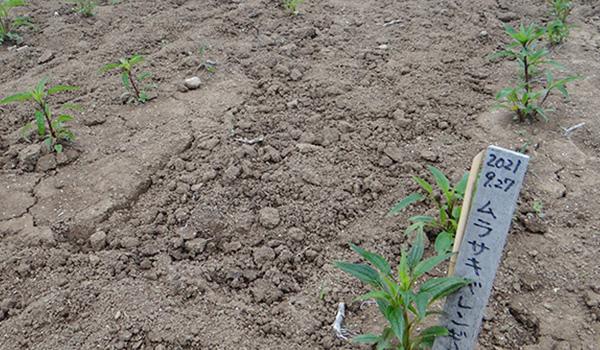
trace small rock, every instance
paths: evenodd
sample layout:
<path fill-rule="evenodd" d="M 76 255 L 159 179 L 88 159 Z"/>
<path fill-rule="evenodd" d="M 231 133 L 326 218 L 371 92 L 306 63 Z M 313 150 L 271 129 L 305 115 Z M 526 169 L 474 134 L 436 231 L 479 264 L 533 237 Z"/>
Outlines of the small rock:
<path fill-rule="evenodd" d="M 128 236 L 130 237 L 125 237 L 121 239 L 120 243 L 123 248 L 130 249 L 134 248 L 138 246 L 139 246 L 139 240 L 135 237 L 134 237 Z"/>
<path fill-rule="evenodd" d="M 38 64 L 42 64 L 46 63 L 50 61 L 55 57 L 54 53 L 50 50 L 45 50 L 39 58 L 38 60 Z"/>
<path fill-rule="evenodd" d="M 97 255 L 91 254 L 88 259 L 89 259 L 90 264 L 93 266 L 97 265 L 100 261 L 100 259 Z"/>
<path fill-rule="evenodd" d="M 90 236 L 89 240 L 91 245 L 92 249 L 96 250 L 100 250 L 104 248 L 106 244 L 106 233 L 102 231 L 98 231 Z"/>
<path fill-rule="evenodd" d="M 270 229 L 274 228 L 279 225 L 280 221 L 279 211 L 276 209 L 271 207 L 268 207 L 261 209 L 259 213 L 259 223 L 266 228 Z"/>
<path fill-rule="evenodd" d="M 540 217 L 532 213 L 528 213 L 528 214 L 520 216 L 519 219 L 524 226 L 527 231 L 531 233 L 542 234 L 547 233 L 547 226 Z"/>
<path fill-rule="evenodd" d="M 43 156 L 38 159 L 36 167 L 36 171 L 41 172 L 45 172 L 49 170 L 55 169 L 57 165 L 57 161 L 55 156 L 54 153 L 50 153 Z"/>
<path fill-rule="evenodd" d="M 385 50 L 386 50 L 390 47 L 386 44 L 382 44 L 378 46 L 378 49 Z"/>
<path fill-rule="evenodd" d="M 296 227 L 293 227 L 289 229 L 288 233 L 289 235 L 293 240 L 297 242 L 301 242 L 304 240 L 305 236 L 304 232 L 300 229 Z"/>
<path fill-rule="evenodd" d="M 256 265 L 260 267 L 261 267 L 265 264 L 274 260 L 275 258 L 275 253 L 273 249 L 269 247 L 265 246 L 258 248 L 254 250 L 253 254 L 253 258 Z"/>
<path fill-rule="evenodd" d="M 185 78 L 184 84 L 188 89 L 192 90 L 196 89 L 200 87 L 202 82 L 201 81 L 199 77 L 193 76 L 195 77 L 193 77 L 186 79 Z"/>
<path fill-rule="evenodd" d="M 437 161 L 438 157 L 438 155 L 432 151 L 428 150 L 425 150 L 420 153 L 420 157 L 425 160 L 433 162 Z"/>
<path fill-rule="evenodd" d="M 506 13 L 502 13 L 497 16 L 498 19 L 503 22 L 509 22 L 518 19 L 518 17 L 516 13 L 512 12 L 504 12 Z"/>
<path fill-rule="evenodd" d="M 19 152 L 18 157 L 23 170 L 28 171 L 33 171 L 35 167 L 37 162 L 40 157 L 42 149 L 40 144 L 31 144 Z"/>
<path fill-rule="evenodd" d="M 203 253 L 206 247 L 208 241 L 205 239 L 200 238 L 196 238 L 185 242 L 184 246 L 186 250 L 190 253 L 194 255 L 197 255 Z"/>
<path fill-rule="evenodd" d="M 401 149 L 397 146 L 393 144 L 389 144 L 383 151 L 385 155 L 386 155 L 394 161 L 396 162 L 400 162 L 402 160 L 403 154 Z"/>
<path fill-rule="evenodd" d="M 290 75 L 290 79 L 294 81 L 300 80 L 302 78 L 303 74 L 297 69 L 295 68 L 291 70 Z"/>
<path fill-rule="evenodd" d="M 600 307 L 600 294 L 598 294 L 592 291 L 587 291 L 584 298 L 587 306 L 591 308 L 593 308 Z"/>
<path fill-rule="evenodd" d="M 487 39 L 489 37 L 489 33 L 486 31 L 484 30 L 479 33 L 479 37 L 483 39 Z"/>

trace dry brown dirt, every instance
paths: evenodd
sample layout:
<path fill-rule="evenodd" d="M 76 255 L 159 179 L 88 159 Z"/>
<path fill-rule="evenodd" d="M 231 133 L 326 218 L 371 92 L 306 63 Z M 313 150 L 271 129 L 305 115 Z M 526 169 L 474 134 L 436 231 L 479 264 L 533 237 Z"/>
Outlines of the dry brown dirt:
<path fill-rule="evenodd" d="M 377 328 L 376 308 L 351 302 L 364 288 L 332 267 L 334 259 L 355 259 L 346 245 L 352 241 L 395 260 L 406 241 L 402 233 L 409 212 L 390 219 L 384 215 L 395 201 L 416 189 L 409 176 L 426 175 L 425 165 L 433 164 L 458 179 L 470 164 L 471 158 L 490 143 L 517 150 L 525 145 L 532 160 L 480 337 L 480 349 L 600 350 L 600 158 L 600 76 L 600 7 L 595 0 L 575 1 L 574 28 L 569 42 L 553 50 L 553 57 L 584 79 L 571 85 L 572 102 L 550 101 L 556 108 L 549 123 L 515 123 L 502 113 L 490 112 L 495 91 L 510 83 L 514 73 L 513 62 L 490 62 L 486 56 L 507 42 L 501 24 L 546 20 L 545 1 L 474 0 L 307 0 L 297 17 L 288 16 L 276 0 L 122 0 L 120 4 L 99 6 L 95 18 L 82 19 L 62 0 L 33 0 L 20 13 L 31 15 L 36 27 L 24 30 L 21 48 L 0 47 L 0 97 L 30 87 L 46 75 L 58 83 L 78 85 L 82 90 L 58 96 L 52 102 L 77 102 L 85 107 L 73 124 L 78 140 L 61 157 L 32 155 L 17 131 L 32 115 L 30 106 L 0 106 L 0 349 L 343 349 L 357 348 L 333 336 L 331 328 L 338 301 L 349 302 L 347 326 L 357 332 Z M 147 56 L 144 69 L 153 73 L 158 97 L 145 105 L 121 105 L 119 77 L 97 72 L 102 65 L 135 52 Z M 207 57 L 218 62 L 215 74 L 199 69 L 198 48 L 207 46 Z M 183 92 L 182 81 L 196 74 L 204 80 L 201 89 Z M 587 124 L 566 138 L 561 129 L 582 122 Z M 248 146 L 237 139 L 264 136 L 264 142 Z M 543 204 L 543 219 L 533 211 L 534 202 Z"/>

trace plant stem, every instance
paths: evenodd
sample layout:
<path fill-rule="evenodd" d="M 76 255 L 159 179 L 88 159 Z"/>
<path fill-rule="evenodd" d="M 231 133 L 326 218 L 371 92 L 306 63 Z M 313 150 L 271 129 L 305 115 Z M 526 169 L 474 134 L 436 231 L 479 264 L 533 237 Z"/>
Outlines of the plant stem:
<path fill-rule="evenodd" d="M 55 140 L 57 139 L 56 134 L 52 126 L 51 119 L 51 117 L 47 112 L 46 104 L 43 100 L 39 105 L 43 113 L 49 128 L 51 135 Z"/>
<path fill-rule="evenodd" d="M 403 342 L 403 346 L 405 350 L 412 350 L 412 348 L 410 340 L 410 331 L 411 327 L 410 320 L 407 310 L 405 309 L 403 312 L 403 316 L 405 324 L 404 337 Z"/>
<path fill-rule="evenodd" d="M 134 91 L 137 99 L 139 100 L 140 96 L 140 93 L 138 88 L 133 77 L 134 74 L 133 71 L 130 71 L 128 75 L 129 79 L 129 80 Z"/>
<path fill-rule="evenodd" d="M 529 70 L 529 66 L 527 52 L 528 52 L 527 47 L 526 45 L 523 45 L 523 50 L 525 53 L 523 61 L 524 67 L 524 76 L 526 92 L 528 97 L 531 91 L 531 86 Z M 527 98 L 524 103 L 525 107 L 525 111 L 527 111 L 529 106 L 529 98 Z M 526 117 L 528 116 L 522 114 L 524 113 L 520 112 L 519 111 L 519 116 L 522 122 Z"/>

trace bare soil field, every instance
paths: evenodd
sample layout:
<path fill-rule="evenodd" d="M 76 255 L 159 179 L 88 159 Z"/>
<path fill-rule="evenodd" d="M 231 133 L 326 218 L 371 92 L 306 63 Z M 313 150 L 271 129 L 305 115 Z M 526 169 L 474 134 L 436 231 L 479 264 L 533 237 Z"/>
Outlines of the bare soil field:
<path fill-rule="evenodd" d="M 507 43 L 502 23 L 545 22 L 548 11 L 543 0 L 306 0 L 297 16 L 290 16 L 277 0 L 125 0 L 113 5 L 103 1 L 92 19 L 79 16 L 62 0 L 32 0 L 17 12 L 31 16 L 35 26 L 21 31 L 24 41 L 18 47 L 0 46 L 0 97 L 29 88 L 46 75 L 55 83 L 80 86 L 79 91 L 52 97 L 55 102 L 76 102 L 85 108 L 72 123 L 77 141 L 59 156 L 41 153 L 19 137 L 19 129 L 32 118 L 32 109 L 24 105 L 0 106 L 0 349 L 342 349 L 361 348 L 336 338 L 330 328 L 340 301 L 349 303 L 346 326 L 357 333 L 378 328 L 377 307 L 351 301 L 366 289 L 333 266 L 335 260 L 356 260 L 347 243 L 354 242 L 396 261 L 406 239 L 403 233 L 410 211 L 391 218 L 385 215 L 396 201 L 417 189 L 410 176 L 427 176 L 426 164 L 435 165 L 458 181 L 477 153 L 490 144 L 527 152 L 532 159 L 481 332 L 479 349 L 600 350 L 600 4 L 594 0 L 575 1 L 570 40 L 553 50 L 552 57 L 583 78 L 570 85 L 571 102 L 551 98 L 550 122 L 516 123 L 507 114 L 492 111 L 495 93 L 514 79 L 514 61 L 491 62 L 487 56 Z M 156 97 L 144 105 L 122 104 L 119 76 L 98 72 L 103 65 L 134 53 L 145 55 L 144 70 L 153 73 Z M 218 63 L 214 74 L 202 69 L 198 48 L 206 46 L 206 57 Z M 195 74 L 202 79 L 201 88 L 187 91 L 182 82 Z M 584 122 L 585 126 L 565 137 L 563 129 Z M 263 142 L 242 142 L 262 137 Z"/>

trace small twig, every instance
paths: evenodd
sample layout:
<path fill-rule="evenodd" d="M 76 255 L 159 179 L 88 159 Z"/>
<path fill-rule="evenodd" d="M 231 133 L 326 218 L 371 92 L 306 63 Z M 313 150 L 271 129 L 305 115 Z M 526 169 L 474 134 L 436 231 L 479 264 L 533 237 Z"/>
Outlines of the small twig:
<path fill-rule="evenodd" d="M 393 20 L 389 22 L 384 23 L 383 26 L 386 27 L 393 25 L 398 24 L 402 22 L 400 19 L 395 19 L 397 20 Z"/>
<path fill-rule="evenodd" d="M 563 135 L 567 137 L 574 131 L 577 129 L 582 127 L 585 126 L 586 123 L 584 122 L 577 124 L 568 128 L 563 128 L 564 132 L 564 134 Z"/>
<path fill-rule="evenodd" d="M 239 138 L 235 139 L 236 141 L 241 142 L 245 144 L 251 145 L 265 141 L 264 140 L 264 136 L 259 136 L 259 137 L 252 139 L 243 138 Z"/>
<path fill-rule="evenodd" d="M 345 303 L 341 302 L 338 305 L 338 309 L 334 323 L 333 322 L 332 327 L 337 338 L 344 340 L 347 340 L 355 334 L 342 326 L 343 324 L 345 316 Z"/>

